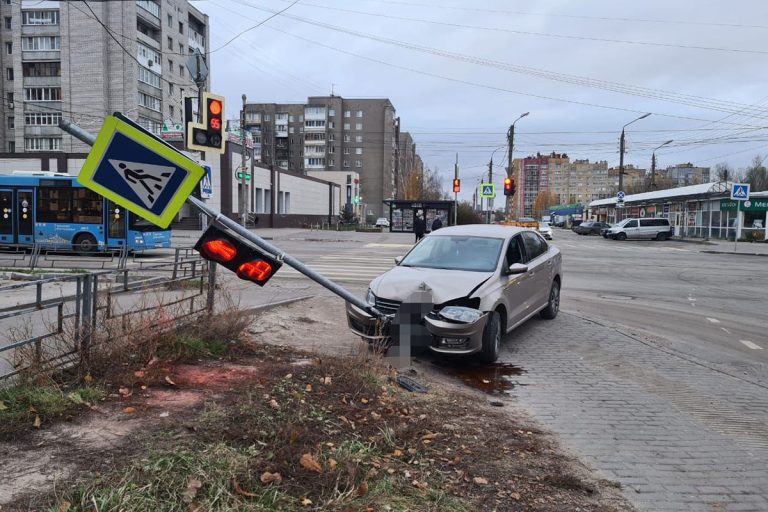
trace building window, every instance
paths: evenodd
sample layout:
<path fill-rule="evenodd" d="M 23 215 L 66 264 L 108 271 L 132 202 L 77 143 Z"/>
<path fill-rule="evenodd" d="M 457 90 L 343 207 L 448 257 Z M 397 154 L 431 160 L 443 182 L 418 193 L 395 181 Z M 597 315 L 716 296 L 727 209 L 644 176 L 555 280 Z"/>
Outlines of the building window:
<path fill-rule="evenodd" d="M 350 118 L 351 116 L 351 111 L 347 111 L 349 110 L 345 111 L 344 112 L 344 118 Z"/>
<path fill-rule="evenodd" d="M 58 126 L 58 124 L 62 118 L 62 113 L 38 112 L 27 112 L 24 117 L 25 125 L 32 126 Z"/>
<path fill-rule="evenodd" d="M 169 83 L 169 94 L 172 95 L 173 95 L 174 92 L 173 83 Z"/>
<path fill-rule="evenodd" d="M 345 130 L 350 130 L 350 123 L 344 123 L 343 128 Z"/>
<path fill-rule="evenodd" d="M 139 105 L 154 111 L 161 112 L 161 99 L 142 92 L 138 92 L 138 103 Z"/>
<path fill-rule="evenodd" d="M 343 167 L 347 168 L 350 167 L 349 162 L 348 160 L 344 160 L 343 163 Z"/>
<path fill-rule="evenodd" d="M 184 45 L 180 43 L 179 44 L 179 52 L 182 56 L 184 53 Z"/>
<path fill-rule="evenodd" d="M 4 19 L 6 29 L 11 29 L 12 27 L 12 18 L 8 16 L 7 15 Z"/>
<path fill-rule="evenodd" d="M 168 49 L 173 50 L 173 40 L 169 35 L 167 38 L 167 45 Z"/>
<path fill-rule="evenodd" d="M 330 129 L 334 129 L 335 127 L 335 123 L 333 121 L 329 121 L 328 124 L 328 128 Z"/>
<path fill-rule="evenodd" d="M 337 114 L 335 114 L 335 109 L 329 109 L 328 111 L 328 115 L 329 117 L 333 117 Z"/>
<path fill-rule="evenodd" d="M 333 158 L 331 158 L 327 160 L 327 163 L 329 167 L 334 167 L 335 163 Z"/>
<path fill-rule="evenodd" d="M 139 66 L 139 72 L 138 79 L 139 81 L 160 89 L 161 87 L 160 83 L 161 79 L 160 75 L 157 74 L 142 66 Z"/>
<path fill-rule="evenodd" d="M 25 101 L 61 101 L 61 87 L 33 87 L 33 88 L 24 88 Z"/>
<path fill-rule="evenodd" d="M 30 151 L 58 151 L 60 148 L 61 137 L 25 137 L 25 150 Z"/>
<path fill-rule="evenodd" d="M 138 120 L 138 124 L 147 130 L 153 133 L 159 133 L 162 127 L 162 123 L 143 116 L 139 116 Z"/>
<path fill-rule="evenodd" d="M 8 152 L 11 153 L 15 153 L 15 141 L 8 141 Z"/>
<path fill-rule="evenodd" d="M 8 67 L 6 70 L 6 76 L 7 80 L 11 81 L 14 80 L 14 70 L 12 67 Z"/>
<path fill-rule="evenodd" d="M 328 136 L 328 140 L 331 141 L 335 141 L 335 135 L 334 133 L 330 133 Z"/>
<path fill-rule="evenodd" d="M 362 123 L 356 123 L 356 130 L 362 130 L 363 128 L 363 127 Z"/>
<path fill-rule="evenodd" d="M 171 14 L 167 14 L 167 26 L 170 27 L 172 26 L 173 22 L 172 16 Z"/>
<path fill-rule="evenodd" d="M 363 153 L 363 148 L 357 147 L 359 148 L 355 148 L 355 154 L 358 155 L 362 155 Z"/>
<path fill-rule="evenodd" d="M 23 77 L 52 77 L 61 75 L 61 66 L 60 62 L 24 62 L 22 65 Z"/>
<path fill-rule="evenodd" d="M 264 120 L 267 121 L 271 121 L 271 115 L 269 114 L 265 114 L 264 116 Z"/>
<path fill-rule="evenodd" d="M 335 152 L 335 146 L 329 146 L 328 151 L 329 154 L 334 154 Z"/>
<path fill-rule="evenodd" d="M 10 130 L 11 129 L 15 128 L 15 117 L 13 116 L 9 116 L 7 119 L 7 126 Z"/>
<path fill-rule="evenodd" d="M 5 45 L 6 50 L 6 54 L 10 55 L 10 54 L 14 53 L 12 51 L 12 42 L 6 42 Z"/>
<path fill-rule="evenodd" d="M 351 140 L 351 136 L 347 134 L 343 135 L 343 141 L 346 142 L 350 142 Z"/>
<path fill-rule="evenodd" d="M 30 37 L 22 37 L 22 51 L 45 51 L 60 50 L 60 46 L 61 38 L 58 36 L 32 36 Z"/>
<path fill-rule="evenodd" d="M 356 113 L 356 117 L 358 118 L 362 118 L 363 116 L 363 112 L 362 110 L 358 110 Z"/>
<path fill-rule="evenodd" d="M 12 92 L 7 92 L 7 104 L 8 102 L 9 106 L 12 106 L 14 102 L 14 93 Z"/>
<path fill-rule="evenodd" d="M 363 141 L 363 136 L 361 135 L 356 135 L 355 137 L 355 141 L 358 143 L 362 143 Z"/>
<path fill-rule="evenodd" d="M 360 160 L 356 160 L 355 163 L 355 167 L 357 168 L 361 168 L 362 166 L 362 161 Z"/>
<path fill-rule="evenodd" d="M 138 56 L 146 58 L 147 60 L 155 63 L 160 64 L 160 54 L 155 50 L 139 42 L 137 44 L 137 50 Z"/>
<path fill-rule="evenodd" d="M 30 11 L 22 11 L 22 25 L 59 25 L 59 10 L 32 10 Z"/>
<path fill-rule="evenodd" d="M 183 22 L 179 21 L 178 24 L 178 29 L 180 34 L 183 34 Z"/>
<path fill-rule="evenodd" d="M 293 115 L 289 115 L 288 118 L 288 122 L 294 122 L 294 117 Z"/>
<path fill-rule="evenodd" d="M 172 120 L 174 116 L 174 109 L 173 105 L 169 105 L 169 114 L 171 118 Z"/>
<path fill-rule="evenodd" d="M 350 148 L 346 147 L 343 150 L 343 154 L 348 155 L 350 154 Z"/>

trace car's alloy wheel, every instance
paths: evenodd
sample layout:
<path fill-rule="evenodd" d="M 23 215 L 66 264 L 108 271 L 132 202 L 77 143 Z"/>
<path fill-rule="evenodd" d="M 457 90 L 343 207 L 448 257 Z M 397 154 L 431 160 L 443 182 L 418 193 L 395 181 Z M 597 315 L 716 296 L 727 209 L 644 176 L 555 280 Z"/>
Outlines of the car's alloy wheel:
<path fill-rule="evenodd" d="M 547 304 L 546 308 L 541 311 L 540 316 L 545 319 L 554 319 L 557 315 L 559 311 L 560 295 L 560 286 L 558 281 L 553 281 L 550 292 L 548 304 Z"/>
<path fill-rule="evenodd" d="M 500 351 L 501 335 L 501 325 L 499 313 L 494 310 L 490 315 L 483 332 L 482 343 L 482 349 L 479 355 L 482 362 L 491 363 L 497 360 Z"/>
<path fill-rule="evenodd" d="M 620 241 L 626 240 L 627 236 L 625 233 L 619 233 L 616 237 L 617 240 L 622 240 Z"/>

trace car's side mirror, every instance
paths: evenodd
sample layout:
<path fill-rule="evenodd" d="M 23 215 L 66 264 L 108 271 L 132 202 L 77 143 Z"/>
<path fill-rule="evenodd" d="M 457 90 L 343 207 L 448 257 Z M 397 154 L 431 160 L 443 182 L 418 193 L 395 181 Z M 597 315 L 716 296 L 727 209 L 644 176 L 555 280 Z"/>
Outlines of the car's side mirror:
<path fill-rule="evenodd" d="M 507 268 L 507 273 L 511 275 L 524 273 L 528 271 L 528 266 L 524 264 L 520 263 L 515 263 L 511 265 Z"/>
<path fill-rule="evenodd" d="M 394 260 L 396 265 L 399 265 L 403 259 L 403 256 L 397 256 L 399 257 L 395 257 Z"/>

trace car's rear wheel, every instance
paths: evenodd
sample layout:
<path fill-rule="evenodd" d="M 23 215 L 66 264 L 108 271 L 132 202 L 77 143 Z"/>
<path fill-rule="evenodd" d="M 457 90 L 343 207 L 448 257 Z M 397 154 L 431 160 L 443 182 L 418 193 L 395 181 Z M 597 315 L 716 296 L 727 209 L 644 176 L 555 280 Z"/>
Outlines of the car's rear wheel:
<path fill-rule="evenodd" d="M 483 332 L 482 343 L 482 349 L 479 355 L 480 361 L 487 363 L 491 363 L 497 360 L 499 355 L 501 339 L 501 327 L 500 316 L 498 312 L 494 311 L 490 315 Z"/>
<path fill-rule="evenodd" d="M 545 319 L 554 319 L 557 315 L 559 311 L 560 293 L 560 284 L 556 279 L 552 284 L 550 292 L 549 299 L 547 306 L 540 312 L 540 316 Z"/>
<path fill-rule="evenodd" d="M 668 234 L 663 232 L 662 233 L 658 233 L 656 237 L 656 240 L 661 241 L 663 241 L 667 239 L 668 238 Z"/>
<path fill-rule="evenodd" d="M 621 241 L 626 240 L 627 236 L 625 233 L 618 233 L 615 238 Z"/>

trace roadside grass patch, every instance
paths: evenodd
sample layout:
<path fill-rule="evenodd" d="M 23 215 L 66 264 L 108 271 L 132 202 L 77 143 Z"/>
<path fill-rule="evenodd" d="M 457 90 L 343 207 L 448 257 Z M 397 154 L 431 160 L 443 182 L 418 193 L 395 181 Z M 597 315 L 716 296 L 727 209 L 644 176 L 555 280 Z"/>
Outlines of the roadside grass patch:
<path fill-rule="evenodd" d="M 0 439 L 5 439 L 20 431 L 32 428 L 38 428 L 53 421 L 74 413 L 79 409 L 83 410 L 101 400 L 106 394 L 105 388 L 97 385 L 82 385 L 69 388 L 61 388 L 52 383 L 47 384 L 20 383 L 11 386 L 0 388 Z"/>

